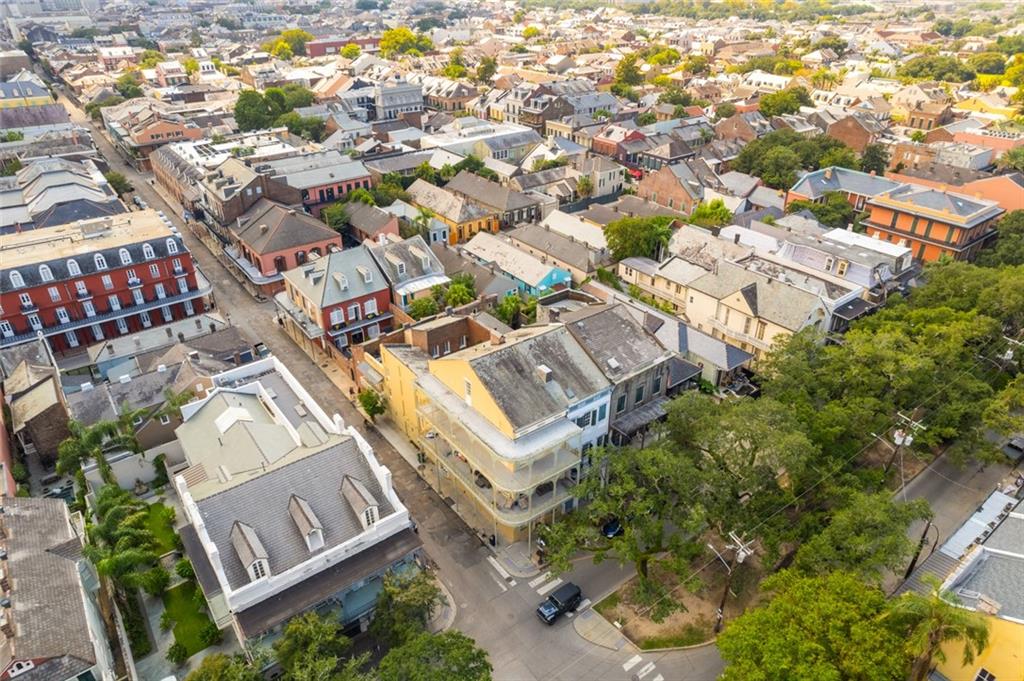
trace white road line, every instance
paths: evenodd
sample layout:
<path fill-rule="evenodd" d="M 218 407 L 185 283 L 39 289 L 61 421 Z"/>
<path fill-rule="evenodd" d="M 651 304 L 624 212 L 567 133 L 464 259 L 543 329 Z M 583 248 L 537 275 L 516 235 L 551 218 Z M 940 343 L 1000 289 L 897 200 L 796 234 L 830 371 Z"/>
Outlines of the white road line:
<path fill-rule="evenodd" d="M 640 655 L 636 655 L 621 666 L 627 672 L 642 661 L 642 657 Z"/>
<path fill-rule="evenodd" d="M 492 556 L 488 556 L 487 559 L 488 561 L 503 579 L 508 580 L 512 577 L 500 564 L 497 559 Z"/>
<path fill-rule="evenodd" d="M 550 579 L 552 576 L 551 572 L 547 572 L 540 576 L 539 576 L 528 582 L 528 584 L 531 589 L 536 587 L 542 583 Z"/>
<path fill-rule="evenodd" d="M 487 573 L 492 579 L 499 587 L 504 594 L 508 589 L 502 580 L 500 580 L 497 576 L 492 573 Z"/>
<path fill-rule="evenodd" d="M 663 675 L 659 674 L 651 681 L 664 681 L 664 679 Z"/>
<path fill-rule="evenodd" d="M 581 611 L 590 606 L 591 602 L 592 601 L 588 598 L 589 599 L 584 599 L 577 607 L 577 612 Z"/>
<path fill-rule="evenodd" d="M 510 579 L 508 580 L 509 586 L 514 587 L 517 585 L 517 581 L 513 579 Z"/>
<path fill-rule="evenodd" d="M 655 670 L 655 662 L 650 662 L 639 670 L 637 674 L 637 679 L 642 679 L 649 674 Z"/>
<path fill-rule="evenodd" d="M 552 581 L 548 583 L 542 587 L 537 589 L 537 593 L 540 595 L 545 595 L 556 588 L 561 585 L 563 580 L 559 578 Z"/>

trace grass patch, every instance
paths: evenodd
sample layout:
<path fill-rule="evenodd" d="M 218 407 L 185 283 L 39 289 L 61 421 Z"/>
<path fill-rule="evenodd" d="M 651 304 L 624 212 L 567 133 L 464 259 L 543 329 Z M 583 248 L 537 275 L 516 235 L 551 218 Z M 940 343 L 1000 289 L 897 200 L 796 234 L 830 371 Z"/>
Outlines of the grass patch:
<path fill-rule="evenodd" d="M 691 646 L 706 642 L 712 638 L 712 628 L 710 623 L 702 619 L 697 622 L 685 625 L 678 631 L 671 634 L 651 637 L 637 642 L 642 650 Z"/>
<path fill-rule="evenodd" d="M 620 602 L 620 597 L 618 591 L 614 591 L 595 605 L 592 607 L 605 617 L 618 606 Z"/>
<path fill-rule="evenodd" d="M 156 541 L 156 550 L 158 554 L 162 555 L 177 548 L 177 540 L 173 525 L 174 517 L 174 509 L 160 503 L 155 503 L 148 506 L 147 527 L 153 535 Z"/>
<path fill-rule="evenodd" d="M 173 632 L 175 640 L 187 649 L 189 657 L 207 647 L 202 641 L 201 636 L 202 630 L 211 620 L 197 603 L 197 585 L 193 582 L 189 581 L 165 591 L 163 598 L 164 607 L 174 621 Z"/>

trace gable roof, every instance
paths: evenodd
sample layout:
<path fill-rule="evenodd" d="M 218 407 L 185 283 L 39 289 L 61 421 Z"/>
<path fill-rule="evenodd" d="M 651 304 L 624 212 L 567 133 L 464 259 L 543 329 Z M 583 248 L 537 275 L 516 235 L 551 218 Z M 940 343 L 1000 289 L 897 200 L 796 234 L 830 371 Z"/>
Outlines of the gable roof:
<path fill-rule="evenodd" d="M 493 215 L 493 211 L 487 209 L 474 203 L 466 198 L 436 186 L 422 179 L 417 179 L 407 190 L 413 201 L 417 204 L 454 223 L 459 224 Z"/>
<path fill-rule="evenodd" d="M 462 195 L 485 206 L 504 212 L 525 208 L 536 205 L 536 200 L 527 195 L 463 169 L 444 187 L 448 191 Z"/>
<path fill-rule="evenodd" d="M 387 282 L 365 245 L 354 248 L 331 252 L 326 255 L 284 273 L 285 280 L 322 309 L 350 300 L 382 291 L 388 288 Z"/>

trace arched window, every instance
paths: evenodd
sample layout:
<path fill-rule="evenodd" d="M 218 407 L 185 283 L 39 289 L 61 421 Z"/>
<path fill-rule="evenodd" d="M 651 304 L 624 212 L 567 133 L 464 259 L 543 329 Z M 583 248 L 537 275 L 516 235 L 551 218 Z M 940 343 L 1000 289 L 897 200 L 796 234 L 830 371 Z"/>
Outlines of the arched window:
<path fill-rule="evenodd" d="M 94 255 L 94 261 L 95 265 L 98 270 L 103 270 L 107 269 L 107 263 L 104 256 L 98 253 Z"/>
<path fill-rule="evenodd" d="M 167 253 L 173 254 L 178 252 L 178 245 L 174 239 L 167 239 L 166 242 Z"/>
<path fill-rule="evenodd" d="M 46 282 L 53 281 L 54 277 L 51 268 L 47 265 L 44 264 L 39 266 L 39 274 L 42 281 Z"/>
<path fill-rule="evenodd" d="M 131 255 L 127 249 L 121 248 L 123 249 L 119 249 L 119 253 L 120 261 L 122 265 L 127 265 L 132 263 Z"/>
<path fill-rule="evenodd" d="M 147 243 L 143 245 L 143 252 L 144 258 L 148 259 L 152 259 L 156 256 L 153 248 L 151 244 Z"/>
<path fill-rule="evenodd" d="M 20 272 L 16 271 L 12 271 L 9 276 L 12 287 L 17 288 L 23 287 L 25 285 L 24 280 Z"/>
<path fill-rule="evenodd" d="M 68 274 L 72 276 L 77 276 L 81 275 L 81 270 L 79 265 L 76 260 L 68 260 L 66 264 L 67 266 Z"/>

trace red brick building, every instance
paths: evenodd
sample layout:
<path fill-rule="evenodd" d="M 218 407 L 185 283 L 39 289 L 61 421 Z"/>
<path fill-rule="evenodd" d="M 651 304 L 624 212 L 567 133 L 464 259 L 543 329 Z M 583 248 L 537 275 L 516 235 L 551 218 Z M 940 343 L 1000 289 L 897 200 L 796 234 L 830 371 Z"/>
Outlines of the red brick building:
<path fill-rule="evenodd" d="M 877 143 L 885 129 L 881 123 L 867 116 L 859 114 L 850 114 L 829 125 L 826 131 L 827 135 L 842 142 L 861 155 L 867 146 Z"/>
<path fill-rule="evenodd" d="M 191 254 L 181 239 L 155 211 L 147 210 L 59 226 L 47 229 L 0 236 L 0 348 L 21 343 L 43 334 L 55 353 L 68 353 L 103 339 L 123 335 L 206 311 L 212 288 L 195 266 Z"/>
<path fill-rule="evenodd" d="M 274 297 L 286 330 L 295 342 L 314 358 L 322 351 L 340 360 L 342 350 L 377 337 L 391 329 L 393 316 L 390 309 L 390 289 L 387 281 L 366 248 L 360 247 L 333 252 L 284 273 L 284 290 Z"/>

